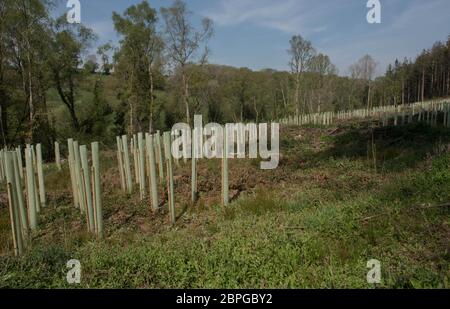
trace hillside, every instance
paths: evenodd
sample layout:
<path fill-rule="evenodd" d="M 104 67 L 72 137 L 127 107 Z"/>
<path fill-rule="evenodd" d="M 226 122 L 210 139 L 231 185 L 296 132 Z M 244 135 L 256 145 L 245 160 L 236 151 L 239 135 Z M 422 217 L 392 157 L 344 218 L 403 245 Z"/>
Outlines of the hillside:
<path fill-rule="evenodd" d="M 175 200 L 178 220 L 171 227 L 164 199 L 160 211 L 152 213 L 149 201 L 140 202 L 137 190 L 129 197 L 121 191 L 115 152 L 106 150 L 102 154 L 102 186 L 105 240 L 96 240 L 87 233 L 85 219 L 72 205 L 68 167 L 65 163 L 60 173 L 52 163 L 45 167 L 48 206 L 41 212 L 38 232 L 32 235 L 32 247 L 23 257 L 13 258 L 7 201 L 3 186 L 0 201 L 0 287 L 55 287 L 70 288 L 66 281 L 66 261 L 76 258 L 82 263 L 82 278 L 80 287 L 89 288 L 300 288 L 324 287 L 329 288 L 368 288 L 366 262 L 374 257 L 382 263 L 382 287 L 408 288 L 415 287 L 449 288 L 450 244 L 449 204 L 450 200 L 450 129 L 417 124 L 373 128 L 372 123 L 343 121 L 331 126 L 283 127 L 281 133 L 281 159 L 279 167 L 272 171 L 261 171 L 257 160 L 234 160 L 230 162 L 230 195 L 233 201 L 227 208 L 220 205 L 220 164 L 212 160 L 199 160 L 199 203 L 190 206 L 190 163 L 175 166 Z"/>

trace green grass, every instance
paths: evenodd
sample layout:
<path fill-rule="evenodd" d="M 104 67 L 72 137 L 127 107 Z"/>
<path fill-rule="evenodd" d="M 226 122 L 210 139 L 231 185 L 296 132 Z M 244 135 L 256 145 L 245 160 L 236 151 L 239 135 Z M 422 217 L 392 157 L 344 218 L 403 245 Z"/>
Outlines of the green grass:
<path fill-rule="evenodd" d="M 80 288 L 374 288 L 366 282 L 367 261 L 374 258 L 381 262 L 382 278 L 381 288 L 450 288 L 450 207 L 441 205 L 450 202 L 450 153 L 443 148 L 448 131 L 420 126 L 407 126 L 378 133 L 377 141 L 380 171 L 376 174 L 366 156 L 369 133 L 362 127 L 347 127 L 342 134 L 324 137 L 324 130 L 317 134 L 305 133 L 302 141 L 288 133 L 282 142 L 284 162 L 279 171 L 270 173 L 275 183 L 261 184 L 225 208 L 215 204 L 189 208 L 173 229 L 157 219 L 163 214 L 150 215 L 147 206 L 108 187 L 104 198 L 107 238 L 98 242 L 84 232 L 83 220 L 68 200 L 44 211 L 42 234 L 35 236 L 32 249 L 22 258 L 0 257 L 0 287 L 51 287 L 74 288 L 66 283 L 66 261 L 75 258 L 80 260 L 83 270 Z M 144 234 L 137 226 L 143 220 L 156 230 Z M 113 161 L 109 156 L 104 158 L 107 169 L 113 168 Z M 50 176 L 47 183 L 53 184 L 58 177 Z M 249 159 L 249 168 L 257 169 Z M 126 218 L 116 216 L 122 211 Z M 286 179 L 276 178 L 284 174 Z M 295 164 L 299 160 L 308 162 Z"/>

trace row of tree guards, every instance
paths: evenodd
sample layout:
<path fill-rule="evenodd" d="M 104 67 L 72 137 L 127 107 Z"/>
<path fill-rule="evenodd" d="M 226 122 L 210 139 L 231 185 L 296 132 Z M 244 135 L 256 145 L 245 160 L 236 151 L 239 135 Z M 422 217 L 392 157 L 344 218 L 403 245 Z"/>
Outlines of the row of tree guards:
<path fill-rule="evenodd" d="M 175 224 L 176 219 L 173 166 L 172 145 L 172 139 L 171 132 L 164 132 L 162 135 L 158 130 L 155 134 L 143 133 L 134 134 L 129 143 L 127 135 L 119 136 L 116 137 L 117 147 L 117 158 L 122 190 L 130 195 L 133 191 L 133 185 L 136 184 L 139 189 L 139 193 L 142 200 L 146 198 L 148 193 L 150 196 L 152 210 L 159 210 L 158 186 L 161 185 L 167 191 L 168 201 L 168 207 L 171 224 Z M 197 181 L 197 159 L 195 157 L 195 147 L 191 147 L 192 151 L 191 162 L 191 199 L 194 204 L 198 198 Z M 222 201 L 224 205 L 228 205 L 229 201 L 228 166 L 228 161 L 225 155 L 222 161 Z M 192 134 L 193 138 L 192 144 L 195 144 L 195 138 L 196 134 Z M 175 159 L 175 164 L 179 164 L 177 159 Z M 226 141 L 226 132 L 223 137 Z M 133 161 L 132 165 L 130 154 L 131 154 Z M 131 166 L 134 165 L 133 174 Z M 186 156 L 184 156 L 184 161 L 187 161 Z"/>
<path fill-rule="evenodd" d="M 6 182 L 6 186 L 8 198 L 10 219 L 13 238 L 14 251 L 16 255 L 21 255 L 30 241 L 30 232 L 36 230 L 38 223 L 38 216 L 42 208 L 46 207 L 46 200 L 44 179 L 42 153 L 42 148 L 40 144 L 35 145 L 27 145 L 23 154 L 20 146 L 13 150 L 4 149 L 0 151 L 0 181 Z M 25 161 L 25 169 L 23 165 L 22 155 L 24 155 Z"/>
<path fill-rule="evenodd" d="M 21 146 L 12 151 L 0 150 L 0 180 L 6 180 L 8 192 L 11 222 L 15 254 L 22 255 L 30 231 L 36 230 L 38 223 L 38 215 L 46 202 L 41 144 L 37 144 L 36 148 L 32 145 L 27 145 L 25 152 L 26 169 L 24 174 Z M 133 184 L 129 149 L 133 157 L 135 182 L 138 186 L 141 199 L 146 198 L 147 193 L 146 182 L 150 186 L 149 191 L 153 210 L 159 209 L 158 198 L 158 183 L 167 187 L 168 205 L 171 223 L 175 223 L 176 217 L 174 195 L 174 182 L 171 149 L 171 132 L 165 132 L 162 136 L 158 132 L 153 135 L 139 133 L 132 137 L 129 145 L 127 136 L 117 137 L 119 167 L 122 189 L 131 194 L 133 190 Z M 99 237 L 103 237 L 103 229 L 100 184 L 99 157 L 99 146 L 97 142 L 91 144 L 92 162 L 89 166 L 87 145 L 81 145 L 72 139 L 68 139 L 68 161 L 74 205 L 86 216 L 86 222 L 88 230 Z M 223 158 L 222 171 L 223 203 L 228 205 L 228 163 Z M 192 202 L 197 200 L 197 169 L 196 159 L 192 159 Z M 59 143 L 55 142 L 55 165 L 61 171 L 61 160 Z M 24 193 L 25 193 L 27 204 L 25 208 Z"/>
<path fill-rule="evenodd" d="M 450 127 L 450 117 L 449 108 L 450 102 L 448 99 L 423 102 L 419 102 L 411 104 L 399 105 L 382 106 L 370 108 L 345 111 L 317 113 L 287 117 L 279 120 L 280 123 L 287 125 L 331 125 L 336 120 L 358 119 L 371 118 L 377 120 L 382 126 L 393 125 L 397 125 L 414 122 L 424 122 L 431 125 L 435 125 L 442 124 L 443 126 Z"/>
<path fill-rule="evenodd" d="M 116 137 L 117 145 L 117 156 L 121 187 L 127 194 L 132 194 L 134 185 L 138 185 L 140 198 L 145 199 L 149 194 L 153 211 L 159 209 L 158 186 L 162 186 L 167 191 L 170 222 L 174 224 L 176 219 L 171 131 L 161 134 L 158 130 L 155 134 L 141 133 L 133 135 L 129 142 L 126 135 Z M 12 150 L 4 149 L 0 151 L 0 181 L 6 182 L 15 255 L 21 255 L 30 241 L 30 233 L 38 228 L 38 217 L 42 208 L 46 207 L 46 198 L 41 144 L 25 146 L 24 152 L 20 146 Z M 88 149 L 86 145 L 80 145 L 76 140 L 68 139 L 68 161 L 74 205 L 85 215 L 88 231 L 100 238 L 103 237 L 103 228 L 99 152 L 99 143 L 94 141 L 91 145 L 91 161 L 88 160 Z M 281 119 L 281 123 L 289 125 L 302 125 L 313 124 L 330 125 L 337 119 L 347 119 L 372 117 L 379 121 L 383 126 L 391 124 L 395 125 L 409 123 L 414 121 L 425 122 L 431 125 L 441 124 L 450 128 L 450 100 L 422 102 L 409 105 L 387 106 L 349 111 L 329 112 L 297 116 Z M 222 205 L 229 205 L 228 161 L 228 149 L 222 159 Z M 195 147 L 191 147 L 191 196 L 193 204 L 198 199 L 197 181 L 197 159 Z M 55 165 L 61 171 L 61 160 L 59 143 L 55 142 Z M 192 132 L 192 144 L 196 145 L 196 127 Z M 223 136 L 225 145 L 227 145 L 227 131 L 225 128 Z M 187 154 L 183 153 L 184 162 L 187 162 Z M 180 163 L 175 159 L 175 165 Z M 131 160 L 133 159 L 133 170 Z"/>
<path fill-rule="evenodd" d="M 38 228 L 40 210 L 46 207 L 46 199 L 42 150 L 41 144 L 27 145 L 23 152 L 20 146 L 13 150 L 4 149 L 0 151 L 0 181 L 6 183 L 14 249 L 15 255 L 22 255 L 24 251 L 31 241 L 30 234 Z M 99 160 L 99 146 L 97 142 L 91 143 L 92 161 L 92 167 L 89 168 L 86 146 L 79 146 L 70 139 L 69 143 L 69 166 L 71 173 L 72 186 L 75 204 L 82 212 L 86 213 L 88 229 L 99 237 L 103 235 L 101 200 Z M 61 163 L 58 143 L 55 143 L 55 159 L 57 168 L 61 170 Z M 25 168 L 23 164 L 23 157 L 25 162 Z"/>
<path fill-rule="evenodd" d="M 103 223 L 102 212 L 101 189 L 99 153 L 99 146 L 98 142 L 91 143 L 91 156 L 92 158 L 90 166 L 88 159 L 88 149 L 86 145 L 79 145 L 78 141 L 72 139 L 68 139 L 68 161 L 73 197 L 74 206 L 78 208 L 82 214 L 86 215 L 86 222 L 88 231 L 94 234 L 99 238 L 103 238 Z"/>

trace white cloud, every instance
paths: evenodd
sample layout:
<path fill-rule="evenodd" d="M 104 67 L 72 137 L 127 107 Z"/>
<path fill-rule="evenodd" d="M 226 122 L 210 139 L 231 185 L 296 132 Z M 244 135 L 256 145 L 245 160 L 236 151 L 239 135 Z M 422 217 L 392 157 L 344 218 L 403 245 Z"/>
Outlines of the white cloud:
<path fill-rule="evenodd" d="M 348 66 L 366 53 L 371 54 L 380 64 L 378 73 L 383 73 L 387 65 L 397 58 L 414 57 L 424 48 L 429 48 L 437 40 L 445 40 L 448 33 L 450 22 L 447 16 L 450 8 L 450 0 L 412 0 L 408 2 L 401 0 L 382 0 L 382 25 L 368 25 L 366 21 L 367 6 L 365 0 L 322 0 L 318 1 L 298 0 L 220 0 L 216 6 L 202 13 L 211 18 L 220 26 L 236 26 L 244 24 L 278 30 L 287 35 L 300 34 L 310 40 L 321 51 L 329 55 L 338 66 L 342 74 L 346 74 Z M 283 49 L 287 49 L 287 42 Z"/>
<path fill-rule="evenodd" d="M 325 31 L 327 28 L 323 21 L 328 21 L 328 16 L 333 13 L 333 8 L 340 5 L 335 1 L 327 3 L 317 1 L 317 3 L 303 0 L 286 0 L 282 1 L 270 0 L 221 0 L 218 6 L 211 10 L 203 12 L 204 15 L 209 17 L 221 26 L 225 26 L 236 25 L 244 23 L 250 23 L 256 25 L 278 30 L 290 34 L 301 33 L 305 35 L 309 33 Z"/>
<path fill-rule="evenodd" d="M 85 25 L 93 30 L 95 34 L 99 36 L 102 40 L 106 40 L 106 41 L 110 39 L 116 35 L 112 21 L 107 20 L 107 21 L 86 22 Z"/>
<path fill-rule="evenodd" d="M 448 33 L 450 23 L 446 13 L 450 7 L 448 0 L 441 0 L 417 1 L 409 2 L 407 6 L 404 10 L 394 7 L 392 1 L 388 5 L 384 6 L 384 14 L 389 18 L 384 18 L 380 27 L 374 26 L 356 34 L 334 38 L 330 41 L 324 42 L 323 47 L 337 63 L 343 74 L 347 73 L 349 65 L 365 54 L 371 54 L 379 63 L 377 73 L 383 75 L 388 65 L 393 63 L 397 59 L 401 61 L 406 57 L 413 59 L 425 48 L 430 48 L 435 41 L 440 40 L 445 40 Z"/>

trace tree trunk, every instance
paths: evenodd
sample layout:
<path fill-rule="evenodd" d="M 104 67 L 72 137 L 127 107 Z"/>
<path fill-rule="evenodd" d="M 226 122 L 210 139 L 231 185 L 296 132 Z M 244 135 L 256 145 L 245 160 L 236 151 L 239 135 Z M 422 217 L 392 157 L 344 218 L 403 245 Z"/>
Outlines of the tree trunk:
<path fill-rule="evenodd" d="M 411 96 L 409 87 L 407 87 L 407 92 L 406 90 L 407 95 L 407 99 L 408 105 L 410 102 L 410 94 Z"/>
<path fill-rule="evenodd" d="M 417 82 L 417 102 L 421 101 L 420 100 L 420 78 Z"/>
<path fill-rule="evenodd" d="M 134 133 L 134 116 L 133 109 L 134 111 L 133 103 L 132 99 L 129 100 L 130 110 L 130 119 L 129 130 L 129 135 L 133 135 Z"/>
<path fill-rule="evenodd" d="M 447 72 L 447 95 L 449 95 L 450 85 L 450 72 Z"/>
<path fill-rule="evenodd" d="M 296 108 L 296 115 L 298 116 L 300 112 L 300 102 L 299 98 L 300 92 L 300 77 L 298 73 L 296 76 L 295 93 L 294 101 Z"/>
<path fill-rule="evenodd" d="M 433 96 L 433 89 L 435 78 L 434 79 L 435 70 L 434 63 L 432 66 L 431 80 L 430 89 L 430 98 L 434 97 Z"/>
<path fill-rule="evenodd" d="M 404 80 L 402 77 L 402 86 L 401 84 L 402 90 L 402 105 L 405 105 L 405 91 Z"/>
<path fill-rule="evenodd" d="M 72 107 L 73 108 L 69 108 L 69 112 L 72 120 L 73 125 L 77 132 L 79 132 L 80 128 L 79 120 L 78 119 L 76 115 L 75 109 Z"/>
<path fill-rule="evenodd" d="M 311 112 L 307 110 L 307 92 L 305 88 L 305 92 L 302 99 L 303 101 L 303 113 L 306 113 Z"/>
<path fill-rule="evenodd" d="M 29 131 L 28 142 L 33 144 L 34 119 L 35 120 L 34 99 L 33 95 L 32 74 L 32 68 L 30 52 L 30 47 L 28 39 L 27 41 L 27 45 L 28 51 L 27 50 L 28 71 L 28 90 L 29 118 Z"/>
<path fill-rule="evenodd" d="M 188 124 L 192 123 L 191 122 L 189 103 L 188 99 L 189 95 L 188 81 L 187 80 L 186 74 L 183 67 L 182 71 L 182 75 L 183 91 L 183 102 L 185 106 L 186 114 L 186 119 Z"/>
<path fill-rule="evenodd" d="M 154 106 L 154 89 L 153 74 L 152 69 L 150 64 L 149 67 L 149 71 L 150 89 L 150 106 L 149 133 L 152 134 L 153 132 L 153 124 Z"/>
<path fill-rule="evenodd" d="M 421 94 L 421 100 L 423 103 L 424 99 L 424 95 L 425 81 L 425 69 L 422 69 L 422 79 Z"/>
<path fill-rule="evenodd" d="M 281 89 L 283 104 L 285 111 L 287 110 L 287 104 L 285 95 L 283 87 L 281 85 Z"/>
<path fill-rule="evenodd" d="M 321 111 L 321 96 L 319 92 L 318 97 L 318 113 L 322 112 Z"/>
<path fill-rule="evenodd" d="M 259 113 L 257 107 L 256 101 L 256 97 L 253 98 L 254 103 L 254 107 L 256 119 L 256 124 L 260 123 L 259 122 Z"/>
<path fill-rule="evenodd" d="M 129 135 L 133 135 L 134 133 L 134 107 L 133 96 L 131 96 L 128 100 L 130 108 L 130 118 L 128 132 Z M 131 91 L 134 91 L 134 69 L 131 70 L 130 87 Z"/>
<path fill-rule="evenodd" d="M 80 130 L 80 125 L 78 119 L 76 115 L 74 97 L 73 93 L 68 95 L 65 94 L 61 86 L 59 78 L 56 72 L 55 75 L 56 87 L 59 95 L 64 104 L 66 105 L 69 110 L 70 116 L 71 116 L 72 124 L 75 130 L 78 131 Z"/>
<path fill-rule="evenodd" d="M 7 115 L 6 109 L 4 109 L 0 104 L 0 126 L 2 137 L 3 147 L 4 149 L 7 145 L 6 137 L 7 131 L 6 123 Z"/>

